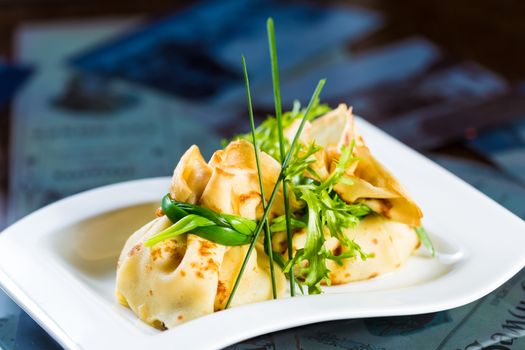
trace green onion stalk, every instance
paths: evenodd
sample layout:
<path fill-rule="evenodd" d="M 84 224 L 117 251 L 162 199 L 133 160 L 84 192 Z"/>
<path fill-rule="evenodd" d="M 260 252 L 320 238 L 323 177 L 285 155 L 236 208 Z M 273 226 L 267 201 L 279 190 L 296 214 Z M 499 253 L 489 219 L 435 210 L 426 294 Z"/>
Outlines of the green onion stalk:
<path fill-rule="evenodd" d="M 264 186 L 262 178 L 262 173 L 260 165 L 259 152 L 256 140 L 255 126 L 252 103 L 250 90 L 249 79 L 244 54 L 242 57 L 242 63 L 247 93 L 247 100 L 249 112 L 251 130 L 256 162 L 263 209 L 265 213 L 268 210 L 265 195 Z M 272 246 L 272 240 L 270 228 L 268 219 L 264 221 L 265 229 L 265 243 L 266 249 L 269 259 L 270 270 L 272 286 L 272 295 L 275 300 L 277 297 L 275 275 L 274 262 Z"/>
<path fill-rule="evenodd" d="M 279 75 L 277 53 L 273 19 L 269 18 L 267 21 L 267 28 L 272 71 L 272 78 L 275 107 L 275 112 L 278 128 L 279 149 L 281 162 L 284 162 L 285 152 L 285 148 L 283 131 L 282 112 L 281 99 L 280 94 Z M 288 248 L 288 259 L 293 263 L 292 238 L 292 233 L 290 221 L 290 208 L 288 187 L 288 183 L 285 179 L 283 182 L 283 195 L 285 214 L 286 229 Z M 289 273 L 290 285 L 290 293 L 292 297 L 295 296 L 295 277 L 293 273 Z"/>

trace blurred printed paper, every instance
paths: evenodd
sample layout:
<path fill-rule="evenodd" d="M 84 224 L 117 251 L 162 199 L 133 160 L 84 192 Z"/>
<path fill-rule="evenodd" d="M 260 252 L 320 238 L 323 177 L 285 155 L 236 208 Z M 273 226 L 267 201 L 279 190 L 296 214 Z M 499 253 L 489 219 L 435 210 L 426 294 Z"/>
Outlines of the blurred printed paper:
<path fill-rule="evenodd" d="M 18 59 L 35 65 L 38 70 L 31 82 L 21 92 L 14 105 L 12 123 L 11 165 L 8 218 L 12 221 L 48 203 L 77 192 L 106 184 L 127 180 L 154 176 L 169 175 L 181 154 L 192 144 L 198 144 L 208 154 L 219 145 L 219 138 L 204 119 L 211 117 L 209 111 L 198 110 L 172 98 L 126 82 L 110 80 L 90 74 L 82 74 L 65 66 L 65 58 L 92 45 L 127 29 L 134 22 L 88 22 L 72 24 L 34 25 L 22 27 L 18 34 Z M 213 118 L 222 119 L 216 112 Z"/>
<path fill-rule="evenodd" d="M 23 65 L 18 65 L 8 64 L 0 58 L 0 108 L 9 101 L 9 100 L 17 90 L 29 76 L 31 72 L 31 68 L 27 66 Z"/>
<path fill-rule="evenodd" d="M 234 89 L 233 100 L 244 92 L 240 62 L 241 53 L 246 56 L 252 84 L 270 80 L 270 63 L 267 44 L 266 19 L 272 16 L 275 21 L 280 70 L 286 71 L 317 56 L 360 39 L 366 34 L 378 29 L 382 22 L 379 15 L 370 11 L 350 6 L 340 7 L 320 6 L 274 1 L 264 1 L 229 0 L 220 2 L 205 1 L 156 22 L 140 26 L 132 32 L 108 41 L 102 45 L 97 45 L 84 52 L 73 54 L 72 65 L 82 70 L 112 77 L 117 77 L 185 98 L 202 101 L 206 99 L 215 101 L 224 99 L 226 92 L 232 99 L 230 89 Z"/>

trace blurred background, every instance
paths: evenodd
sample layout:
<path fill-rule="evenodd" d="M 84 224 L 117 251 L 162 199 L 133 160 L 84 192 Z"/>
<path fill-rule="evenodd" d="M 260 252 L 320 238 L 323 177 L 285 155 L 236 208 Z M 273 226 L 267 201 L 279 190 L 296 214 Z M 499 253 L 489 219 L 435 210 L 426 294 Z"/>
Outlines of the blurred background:
<path fill-rule="evenodd" d="M 274 109 L 266 37 L 266 17 L 275 19 L 284 109 L 291 108 L 294 99 L 306 103 L 320 77 L 328 78 L 322 100 L 335 107 L 340 101 L 353 105 L 356 113 L 455 173 L 519 216 L 525 218 L 525 6 L 525 1 L 453 0 L 292 1 L 258 0 L 192 1 L 0 0 L 0 229 L 40 207 L 74 193 L 110 183 L 139 178 L 170 175 L 180 155 L 192 144 L 198 144 L 207 157 L 220 146 L 220 140 L 248 129 L 240 56 L 244 52 L 251 78 L 254 107 L 260 121 Z M 490 344 L 491 327 L 505 321 L 491 317 L 521 298 L 517 292 L 504 294 L 510 299 L 502 303 L 473 304 L 445 312 L 414 317 L 332 322 L 271 334 L 232 346 L 236 349 L 375 349 L 416 348 L 432 339 L 431 348 L 448 349 L 467 348 L 470 343 Z M 40 327 L 0 292 L 0 349 L 59 348 Z M 520 332 L 514 346 L 525 346 Z M 524 272 L 515 278 L 525 279 Z"/>

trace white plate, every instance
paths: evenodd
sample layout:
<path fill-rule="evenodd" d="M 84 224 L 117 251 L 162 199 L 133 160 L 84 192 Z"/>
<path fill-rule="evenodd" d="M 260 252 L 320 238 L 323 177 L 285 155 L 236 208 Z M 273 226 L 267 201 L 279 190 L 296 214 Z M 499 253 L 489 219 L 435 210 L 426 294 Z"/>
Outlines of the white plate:
<path fill-rule="evenodd" d="M 459 179 L 362 120 L 358 120 L 361 131 L 374 154 L 405 184 L 425 213 L 424 223 L 431 235 L 439 252 L 439 258 L 432 260 L 421 255 L 410 258 L 408 264 L 395 272 L 373 280 L 329 288 L 323 295 L 280 299 L 233 308 L 194 320 L 165 332 L 160 332 L 142 323 L 127 309 L 117 304 L 114 298 L 115 268 L 117 257 L 128 235 L 151 219 L 156 205 L 168 189 L 169 178 L 148 179 L 113 185 L 85 192 L 62 200 L 33 213 L 7 229 L 0 236 L 0 283 L 3 289 L 34 318 L 64 347 L 76 349 L 97 349 L 110 348 L 133 349 L 173 348 L 184 349 L 216 349 L 263 333 L 314 322 L 338 319 L 427 313 L 460 306 L 486 295 L 515 274 L 525 265 L 525 223 Z"/>

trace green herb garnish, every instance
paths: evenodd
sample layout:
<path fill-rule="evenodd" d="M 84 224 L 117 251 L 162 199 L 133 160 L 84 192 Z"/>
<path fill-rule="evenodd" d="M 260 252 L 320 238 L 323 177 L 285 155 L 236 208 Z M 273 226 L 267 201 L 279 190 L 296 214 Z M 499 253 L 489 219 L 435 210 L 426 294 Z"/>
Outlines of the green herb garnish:
<path fill-rule="evenodd" d="M 319 179 L 319 175 L 310 166 L 317 161 L 315 154 L 322 148 L 314 143 L 309 144 L 311 145 L 306 146 L 300 143 L 296 148 L 292 162 L 288 166 L 286 174 L 287 180 L 293 184 L 299 183 L 303 181 L 305 172 L 309 173 L 314 179 Z"/>
<path fill-rule="evenodd" d="M 343 145 L 341 149 L 341 154 L 334 170 L 330 176 L 322 183 L 320 189 L 327 189 L 331 190 L 334 185 L 343 179 L 347 183 L 352 184 L 350 179 L 344 177 L 344 174 L 353 161 L 358 159 L 353 157 L 353 151 L 355 144 L 355 140 L 352 140 L 350 146 Z"/>
<path fill-rule="evenodd" d="M 273 219 L 270 228 L 271 232 L 281 232 L 286 230 L 286 226 L 285 215 L 283 215 Z M 290 218 L 290 223 L 292 227 L 293 230 L 306 227 L 306 223 L 303 221 L 294 218 Z"/>
<path fill-rule="evenodd" d="M 281 185 L 285 177 L 286 170 L 295 147 L 296 146 L 300 135 L 303 129 L 309 114 L 309 111 L 311 107 L 317 99 L 325 83 L 325 80 L 320 80 L 307 107 L 298 130 L 295 135 L 294 138 L 282 165 L 280 173 L 275 185 L 268 201 L 267 209 L 264 213 L 258 225 L 251 243 L 237 277 L 234 284 L 230 295 L 226 304 L 225 308 L 229 307 L 239 284 L 254 246 L 263 227 L 264 221 L 268 219 L 269 212 L 268 208 L 271 208 Z"/>
<path fill-rule="evenodd" d="M 432 257 L 436 256 L 435 255 L 435 249 L 425 229 L 421 226 L 414 229 L 419 239 L 422 243 L 425 248 L 430 252 Z"/>
<path fill-rule="evenodd" d="M 312 181 L 305 177 L 305 173 L 308 173 L 312 179 L 319 179 L 319 175 L 312 169 L 311 165 L 317 161 L 315 154 L 323 148 L 313 143 L 306 145 L 299 143 L 294 147 L 294 152 L 286 169 L 286 177 L 287 181 L 292 186 Z M 276 118 L 270 116 L 255 129 L 257 147 L 277 160 L 281 159 L 279 154 L 278 125 Z M 301 108 L 300 103 L 295 101 L 292 110 L 282 114 L 282 122 L 284 129 L 296 121 L 301 120 L 305 117 L 307 108 Z M 330 111 L 329 105 L 319 104 L 318 98 L 309 108 L 306 121 L 309 121 Z M 232 140 L 244 139 L 251 142 L 252 138 L 250 134 L 243 134 L 235 136 Z M 284 229 L 280 230 L 270 229 L 274 232 L 285 231 L 285 215 L 279 217 L 282 223 Z M 341 178 L 337 175 L 332 175 L 333 183 L 337 180 L 349 182 L 349 179 Z M 284 141 L 285 149 L 289 149 L 290 144 L 286 138 Z M 346 162 L 341 162 L 338 168 L 346 165 Z M 296 229 L 291 218 L 292 230 Z M 272 220 L 272 226 L 276 222 L 277 218 Z"/>
<path fill-rule="evenodd" d="M 326 259 L 333 260 L 342 265 L 342 259 L 358 257 L 364 260 L 372 256 L 363 252 L 358 244 L 346 236 L 344 230 L 350 227 L 355 227 L 361 218 L 369 214 L 370 210 L 367 206 L 360 204 L 347 204 L 334 192 L 329 192 L 325 184 L 308 184 L 294 187 L 299 197 L 306 202 L 308 210 L 307 217 L 306 240 L 304 248 L 297 251 L 292 262 L 285 268 L 286 272 L 293 271 L 294 262 L 300 263 L 299 274 L 304 280 L 310 294 L 317 294 L 321 292 L 320 285 L 322 281 L 329 282 L 329 271 L 326 266 Z M 337 238 L 345 249 L 340 255 L 334 255 L 325 248 L 325 227 L 331 236 Z"/>
<path fill-rule="evenodd" d="M 278 129 L 279 152 L 282 165 L 284 167 L 285 145 L 284 132 L 282 118 L 282 110 L 280 93 L 279 76 L 277 53 L 273 19 L 269 18 L 267 21 L 267 29 L 272 72 L 272 78 L 275 107 L 275 113 Z M 292 239 L 292 231 L 290 221 L 290 208 L 288 186 L 288 182 L 285 177 L 282 185 L 283 187 L 283 195 L 285 215 L 286 228 L 288 248 L 288 259 L 293 262 Z M 293 273 L 289 275 L 290 283 L 290 292 L 292 297 L 295 296 L 295 277 Z M 302 130 L 297 132 L 299 136 Z"/>
<path fill-rule="evenodd" d="M 321 283 L 330 284 L 329 271 L 326 264 L 328 259 L 342 265 L 345 259 L 358 258 L 364 260 L 373 256 L 362 251 L 361 247 L 346 235 L 345 230 L 356 226 L 361 219 L 372 212 L 368 206 L 360 203 L 348 204 L 332 189 L 339 183 L 352 185 L 352 179 L 344 174 L 353 162 L 360 159 L 353 156 L 355 139 L 349 145 L 342 147 L 334 169 L 326 178 L 321 178 L 314 169 L 318 153 L 323 148 L 313 142 L 307 145 L 298 141 L 307 122 L 330 111 L 329 106 L 319 104 L 319 95 L 326 80 L 319 82 L 306 108 L 301 108 L 299 102 L 295 102 L 291 111 L 282 113 L 276 45 L 273 20 L 269 18 L 267 22 L 268 39 L 270 52 L 275 110 L 275 117 L 270 117 L 256 128 L 254 118 L 248 73 L 244 56 L 242 60 L 251 130 L 249 134 L 239 135 L 234 139 L 244 139 L 253 143 L 263 210 L 263 215 L 259 222 L 232 215 L 216 213 L 206 208 L 173 200 L 167 194 L 162 201 L 162 210 L 174 224 L 145 242 L 145 246 L 151 246 L 163 240 L 189 232 L 219 244 L 230 246 L 250 244 L 225 306 L 230 306 L 256 243 L 264 228 L 264 250 L 269 257 L 273 298 L 277 297 L 274 262 L 280 266 L 290 279 L 290 294 L 294 297 L 296 285 L 304 295 L 303 285 L 307 285 L 309 294 L 321 293 Z M 260 159 L 260 151 L 265 152 L 281 163 L 281 170 L 267 202 L 265 195 Z M 272 249 L 272 233 L 286 231 L 288 260 Z M 282 185 L 285 214 L 270 220 L 269 212 Z M 292 235 L 294 230 L 306 230 L 306 240 L 303 248 L 293 252 Z M 424 228 L 419 226 L 415 231 L 423 245 L 435 256 L 435 250 Z M 331 252 L 324 245 L 328 235 L 337 239 L 343 249 Z M 299 121 L 296 133 L 291 141 L 284 137 L 284 130 Z M 296 212 L 291 212 L 289 198 L 291 192 L 302 204 Z"/>
<path fill-rule="evenodd" d="M 257 139 L 257 143 L 259 150 L 268 154 L 281 163 L 282 159 L 280 155 L 279 136 L 278 127 L 276 117 L 270 116 L 257 127 L 255 131 Z M 306 108 L 302 108 L 299 102 L 295 101 L 292 110 L 282 113 L 282 127 L 285 129 L 291 125 L 294 122 L 303 118 Z M 328 105 L 319 103 L 318 99 L 312 106 L 309 112 L 307 121 L 309 121 L 330 111 L 331 109 Z M 232 140 L 243 139 L 251 142 L 251 133 L 233 136 Z M 285 149 L 288 149 L 290 144 L 288 140 L 284 138 Z M 225 147 L 229 141 L 224 139 L 223 144 Z"/>
<path fill-rule="evenodd" d="M 149 238 L 143 245 L 150 247 L 164 240 L 189 232 L 216 243 L 229 246 L 235 246 L 248 244 L 254 235 L 256 224 L 254 221 L 238 216 L 223 214 L 219 214 L 209 209 L 187 203 L 175 201 L 170 198 L 168 193 L 163 199 L 162 204 L 162 210 L 173 223 L 173 225 L 161 232 Z"/>
<path fill-rule="evenodd" d="M 259 152 L 256 140 L 255 127 L 251 97 L 249 79 L 244 55 L 242 57 L 242 62 L 243 70 L 247 93 L 247 100 L 249 112 L 251 130 L 256 162 L 260 191 L 262 202 L 263 210 L 267 212 L 267 205 L 265 196 L 264 185 L 263 183 L 259 157 Z M 268 220 L 264 220 L 265 230 L 265 250 L 269 258 L 270 269 L 272 285 L 272 295 L 275 300 L 277 298 L 275 274 L 273 261 L 274 262 L 272 246 L 271 232 Z"/>

